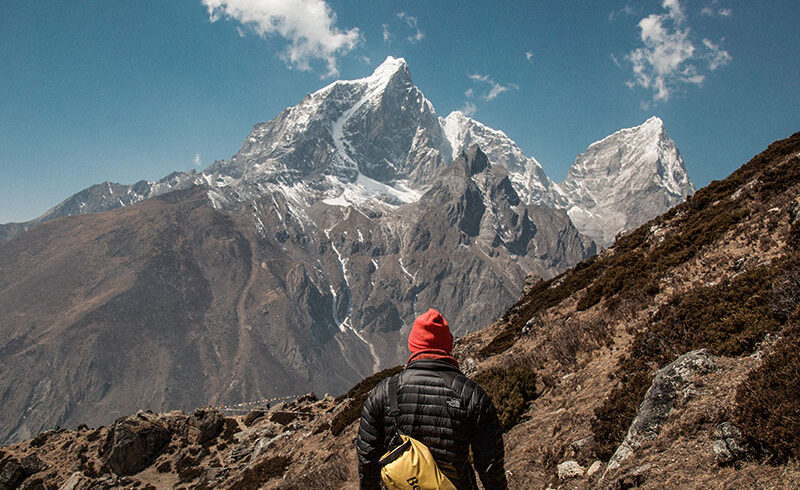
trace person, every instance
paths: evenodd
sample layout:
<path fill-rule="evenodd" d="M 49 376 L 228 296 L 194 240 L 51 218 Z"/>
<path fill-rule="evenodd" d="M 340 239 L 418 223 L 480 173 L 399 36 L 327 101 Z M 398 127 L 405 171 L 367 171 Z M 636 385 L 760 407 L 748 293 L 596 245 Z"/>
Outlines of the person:
<path fill-rule="evenodd" d="M 441 470 L 458 490 L 477 490 L 477 480 L 468 456 L 471 448 L 474 466 L 485 490 L 507 489 L 504 465 L 504 450 L 502 432 L 493 402 L 480 385 L 468 378 L 459 370 L 458 363 L 452 355 L 453 339 L 448 323 L 438 311 L 430 309 L 415 319 L 407 343 L 411 355 L 404 370 L 399 375 L 397 395 L 400 414 L 398 418 L 401 431 L 427 445 Z M 383 380 L 370 392 L 363 406 L 356 443 L 361 490 L 380 489 L 380 460 L 385 453 L 396 431 L 394 419 L 389 412 L 389 378 Z"/>

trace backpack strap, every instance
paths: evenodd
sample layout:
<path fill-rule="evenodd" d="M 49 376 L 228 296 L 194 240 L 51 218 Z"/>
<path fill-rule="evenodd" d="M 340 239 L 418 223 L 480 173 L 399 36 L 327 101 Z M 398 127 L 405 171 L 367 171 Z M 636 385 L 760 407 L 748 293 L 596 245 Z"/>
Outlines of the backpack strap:
<path fill-rule="evenodd" d="M 391 447 L 401 432 L 399 422 L 399 417 L 400 413 L 397 394 L 399 386 L 399 374 L 390 378 L 388 385 L 389 397 L 389 415 L 393 417 L 395 428 L 395 433 L 390 441 L 389 446 Z"/>

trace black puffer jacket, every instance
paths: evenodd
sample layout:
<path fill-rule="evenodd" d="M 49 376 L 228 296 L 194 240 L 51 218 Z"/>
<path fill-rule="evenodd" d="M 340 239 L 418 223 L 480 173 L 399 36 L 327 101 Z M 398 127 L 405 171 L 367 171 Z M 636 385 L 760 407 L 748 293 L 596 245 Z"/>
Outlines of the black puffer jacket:
<path fill-rule="evenodd" d="M 483 389 L 448 362 L 439 360 L 417 360 L 411 362 L 399 376 L 398 403 L 400 412 L 399 423 L 403 432 L 427 445 L 442 470 L 459 490 L 478 489 L 475 474 L 469 463 L 469 449 L 472 448 L 474 465 L 486 490 L 507 489 L 504 468 L 504 451 L 502 433 L 493 403 Z M 388 378 L 373 388 L 363 407 L 357 441 L 361 489 L 380 489 L 380 468 L 378 461 L 385 452 L 395 432 L 394 421 L 389 412 Z"/>

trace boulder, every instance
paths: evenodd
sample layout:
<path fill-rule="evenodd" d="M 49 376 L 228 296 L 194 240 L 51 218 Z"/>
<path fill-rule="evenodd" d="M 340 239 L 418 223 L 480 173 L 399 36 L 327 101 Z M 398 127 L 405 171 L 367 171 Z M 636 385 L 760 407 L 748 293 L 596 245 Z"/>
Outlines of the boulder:
<path fill-rule="evenodd" d="M 5 461 L 0 469 L 0 490 L 10 490 L 18 488 L 19 486 L 27 476 L 20 462 L 13 458 Z"/>
<path fill-rule="evenodd" d="M 28 478 L 19 486 L 19 490 L 47 490 L 48 487 L 45 486 L 45 482 L 43 478 Z"/>
<path fill-rule="evenodd" d="M 312 392 L 298 397 L 295 401 L 296 404 L 309 403 L 313 403 L 318 401 L 316 394 Z"/>
<path fill-rule="evenodd" d="M 158 457 L 171 438 L 170 432 L 157 418 L 140 412 L 136 416 L 117 420 L 113 425 L 107 436 L 103 450 L 103 459 L 110 469 L 118 475 L 134 474 L 148 466 Z"/>
<path fill-rule="evenodd" d="M 79 471 L 75 471 L 77 472 L 72 473 L 70 477 L 60 486 L 58 490 L 78 490 L 87 479 L 83 477 L 82 473 Z"/>
<path fill-rule="evenodd" d="M 298 418 L 299 415 L 295 412 L 287 411 L 276 411 L 270 416 L 270 421 L 283 425 L 287 425 L 293 421 Z"/>
<path fill-rule="evenodd" d="M 592 476 L 596 473 L 601 469 L 603 465 L 602 461 L 596 460 L 586 471 L 585 476 L 590 477 Z"/>
<path fill-rule="evenodd" d="M 588 460 L 591 455 L 592 451 L 592 444 L 594 440 L 594 436 L 591 435 L 572 442 L 571 447 L 573 453 L 573 457 L 578 460 L 584 461 Z"/>
<path fill-rule="evenodd" d="M 46 469 L 48 465 L 40 460 L 36 454 L 31 454 L 19 460 L 12 458 L 8 458 L 0 462 L 0 490 L 13 489 L 19 488 L 28 477 Z M 28 482 L 28 488 L 36 488 L 34 482 Z"/>
<path fill-rule="evenodd" d="M 625 438 L 614 454 L 609 462 L 608 471 L 614 470 L 620 466 L 621 462 L 629 458 L 644 441 L 654 439 L 660 431 L 661 425 L 678 399 L 693 396 L 697 392 L 694 383 L 695 379 L 719 368 L 715 358 L 704 349 L 700 349 L 686 353 L 668 365 L 658 371 L 642 402 Z"/>
<path fill-rule="evenodd" d="M 265 416 L 266 413 L 264 409 L 260 408 L 255 408 L 249 412 L 245 417 L 243 421 L 244 425 L 248 427 L 252 426 L 255 422 Z"/>
<path fill-rule="evenodd" d="M 225 418 L 217 411 L 209 411 L 198 409 L 193 412 L 186 420 L 184 428 L 184 435 L 190 444 L 204 444 L 209 441 L 215 439 L 221 432 L 225 424 Z"/>
<path fill-rule="evenodd" d="M 471 357 L 468 357 L 462 361 L 460 367 L 462 372 L 467 376 L 473 376 L 478 370 L 478 366 L 475 360 Z"/>
<path fill-rule="evenodd" d="M 32 475 L 48 468 L 48 465 L 42 461 L 36 454 L 31 454 L 21 459 L 20 464 L 27 475 Z"/>

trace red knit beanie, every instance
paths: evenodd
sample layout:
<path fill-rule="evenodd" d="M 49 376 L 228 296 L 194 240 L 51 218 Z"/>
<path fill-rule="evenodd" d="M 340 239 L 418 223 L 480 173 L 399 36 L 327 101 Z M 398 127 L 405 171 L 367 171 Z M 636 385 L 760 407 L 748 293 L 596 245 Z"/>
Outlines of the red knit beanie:
<path fill-rule="evenodd" d="M 409 336 L 408 343 L 408 347 L 412 354 L 426 350 L 441 350 L 450 353 L 453 348 L 453 337 L 450 331 L 448 323 L 440 313 L 432 308 L 416 318 Z"/>

